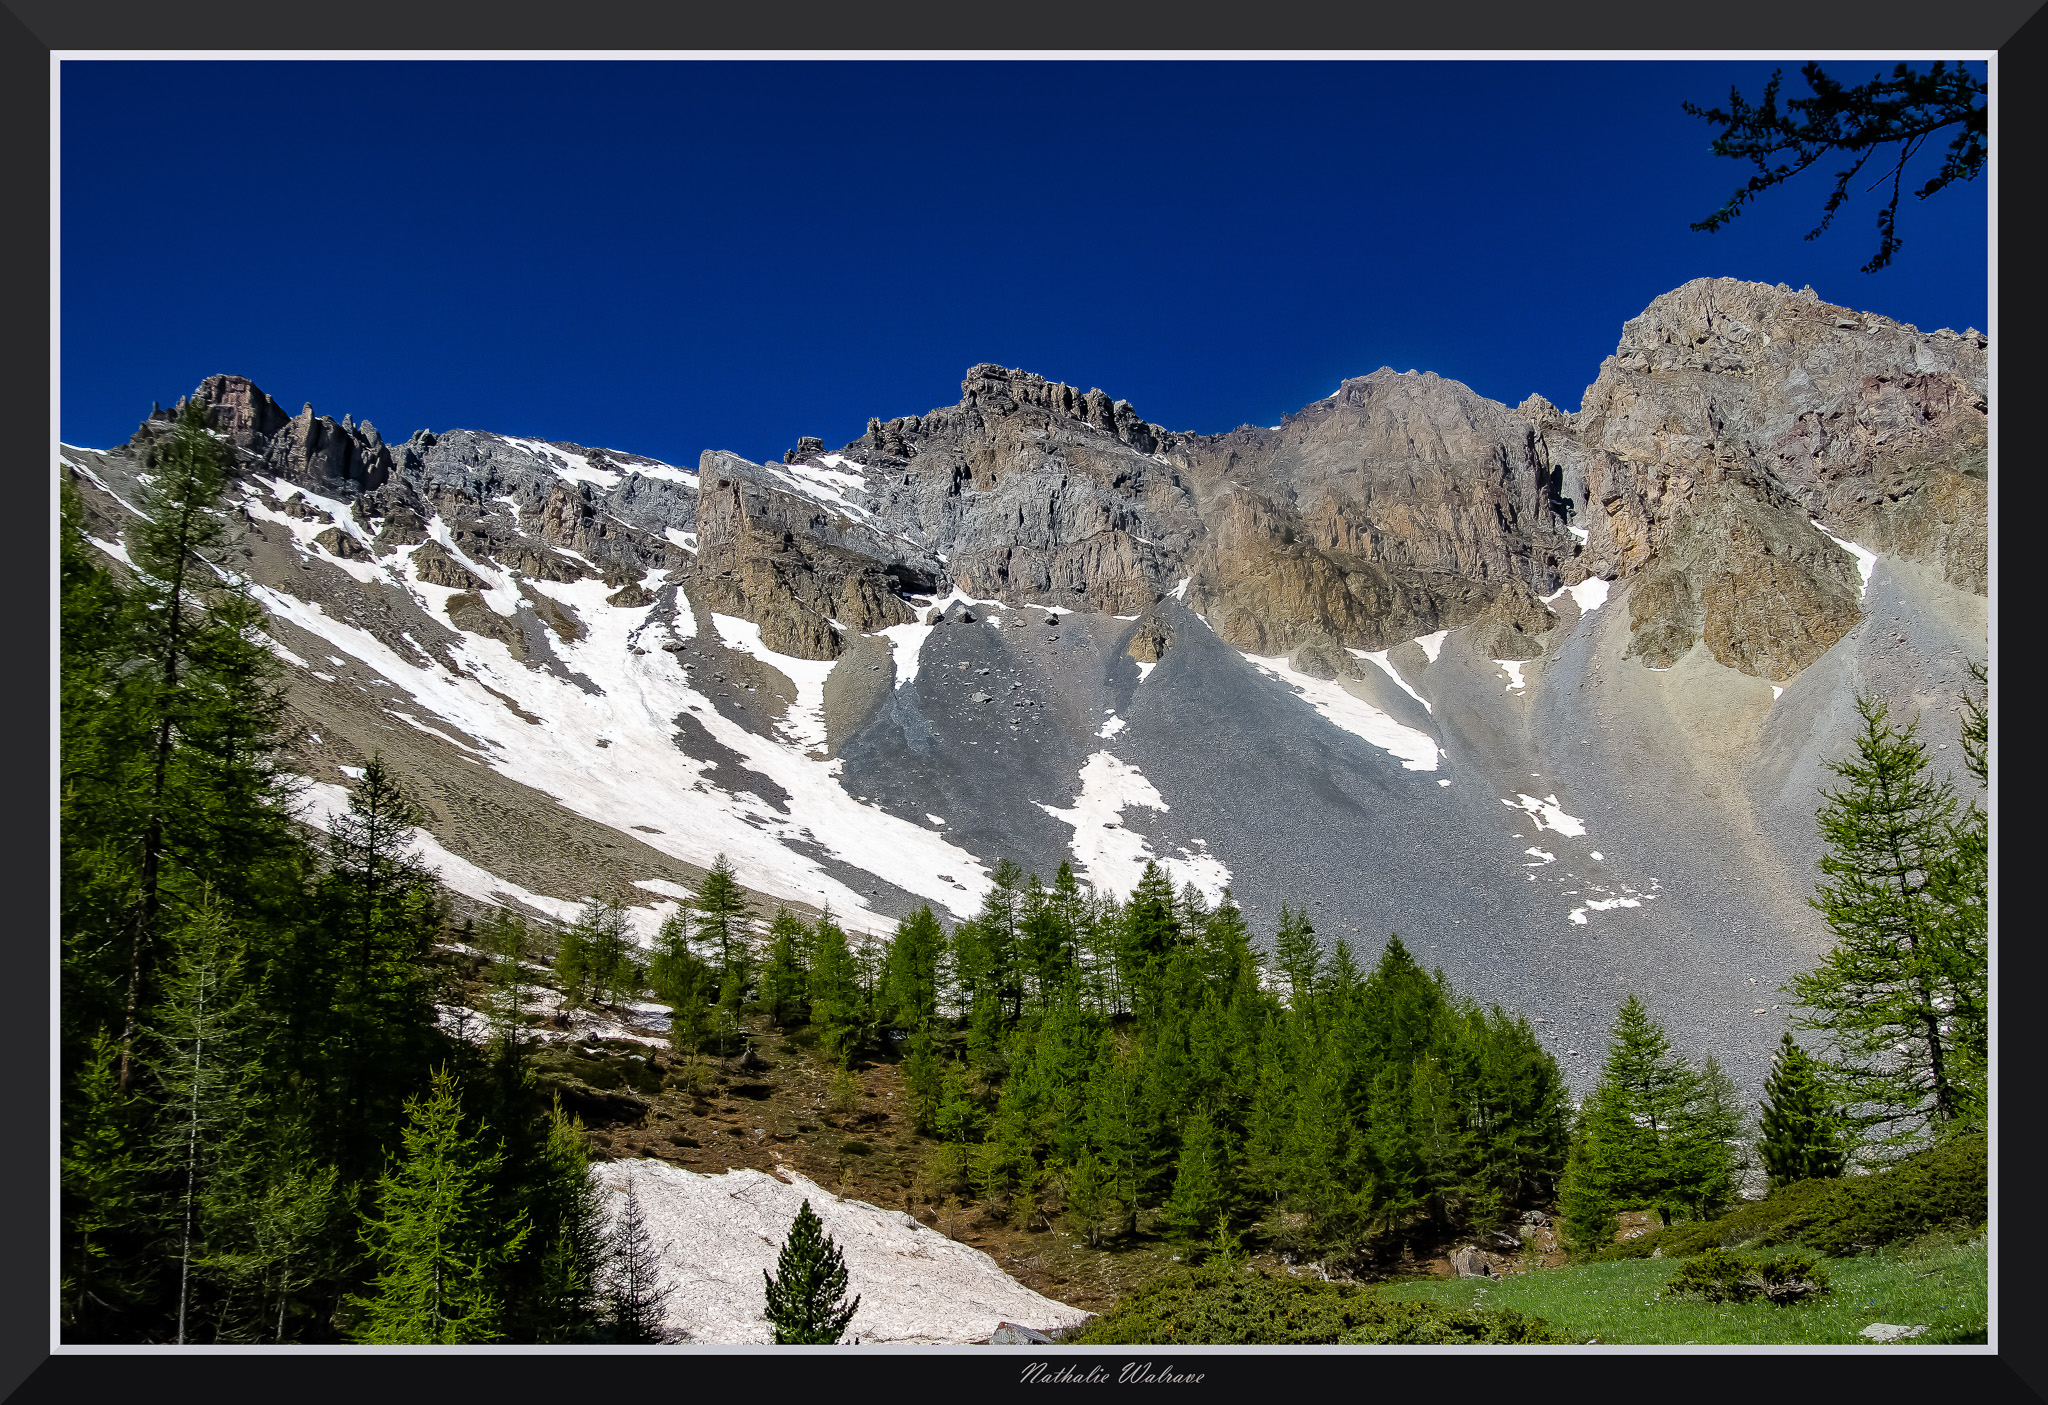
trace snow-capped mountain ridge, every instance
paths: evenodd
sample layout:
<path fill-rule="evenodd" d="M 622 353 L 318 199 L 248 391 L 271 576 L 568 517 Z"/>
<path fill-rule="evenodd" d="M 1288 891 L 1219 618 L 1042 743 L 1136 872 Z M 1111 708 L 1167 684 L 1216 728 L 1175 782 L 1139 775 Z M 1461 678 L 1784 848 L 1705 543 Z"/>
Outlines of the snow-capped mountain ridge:
<path fill-rule="evenodd" d="M 1284 900 L 1371 955 L 1390 929 L 1474 995 L 1545 1015 L 1561 1053 L 1587 1046 L 1625 989 L 1663 996 L 1672 1032 L 1715 1048 L 1748 1081 L 1776 1034 L 1750 997 L 1810 963 L 1820 938 L 1810 911 L 1813 800 L 1859 687 L 1923 709 L 1934 741 L 1948 740 L 1966 663 L 1984 656 L 1982 344 L 1862 318 L 1850 330 L 1811 296 L 1707 279 L 1653 303 L 1570 416 L 1535 400 L 1511 411 L 1440 377 L 1376 372 L 1267 429 L 1194 436 L 1147 424 L 1125 403 L 995 366 L 971 368 L 958 405 L 883 422 L 836 452 L 811 439 L 774 464 L 708 450 L 694 472 L 628 452 L 459 430 L 385 444 L 372 425 L 285 413 L 243 377 L 211 376 L 195 393 L 237 452 L 246 567 L 290 675 L 304 773 L 329 788 L 379 749 L 421 797 L 451 886 L 553 917 L 592 892 L 629 903 L 647 933 L 722 851 L 754 890 L 877 931 L 922 901 L 952 919 L 974 911 L 1000 858 L 1126 891 L 1149 858 L 1215 899 L 1227 885 L 1263 934 Z M 158 411 L 126 447 L 59 451 L 100 548 L 119 561 L 143 454 L 171 417 Z"/>

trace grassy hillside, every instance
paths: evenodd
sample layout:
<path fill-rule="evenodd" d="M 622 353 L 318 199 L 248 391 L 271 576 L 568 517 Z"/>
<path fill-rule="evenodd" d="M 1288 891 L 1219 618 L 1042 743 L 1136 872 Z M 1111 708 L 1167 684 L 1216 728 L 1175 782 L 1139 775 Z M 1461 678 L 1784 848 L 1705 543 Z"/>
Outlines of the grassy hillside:
<path fill-rule="evenodd" d="M 1862 1329 L 1873 1323 L 1927 1326 L 1913 1344 L 1984 1342 L 1988 1320 L 1988 1255 L 1982 1231 L 1941 1230 L 1860 1255 L 1821 1259 L 1832 1286 L 1825 1296 L 1780 1307 L 1767 1301 L 1713 1303 L 1660 1296 L 1683 1262 L 1665 1258 L 1629 1258 L 1537 1271 L 1501 1279 L 1417 1280 L 1380 1287 L 1380 1298 L 1460 1310 L 1502 1310 L 1541 1318 L 1570 1340 L 1621 1344 L 1863 1344 Z"/>

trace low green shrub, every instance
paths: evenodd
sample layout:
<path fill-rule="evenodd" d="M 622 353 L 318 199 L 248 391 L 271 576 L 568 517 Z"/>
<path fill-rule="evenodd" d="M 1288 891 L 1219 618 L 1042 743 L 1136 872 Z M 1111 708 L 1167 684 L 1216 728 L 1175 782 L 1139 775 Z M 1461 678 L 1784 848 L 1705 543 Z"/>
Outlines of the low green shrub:
<path fill-rule="evenodd" d="M 1423 1302 L 1388 1302 L 1366 1287 L 1280 1277 L 1215 1266 L 1178 1269 L 1151 1280 L 1069 1340 L 1078 1345 L 1180 1345 L 1450 1344 L 1567 1343 L 1573 1341 L 1540 1319 L 1511 1311 L 1461 1310 Z"/>
<path fill-rule="evenodd" d="M 1687 1260 L 1662 1291 L 1664 1297 L 1699 1297 L 1710 1303 L 1730 1302 L 1745 1303 L 1761 1299 L 1781 1306 L 1826 1294 L 1831 1290 L 1827 1275 L 1809 1255 L 1790 1253 L 1768 1259 L 1738 1254 L 1722 1249 L 1709 1249 Z"/>
<path fill-rule="evenodd" d="M 1879 1172 L 1835 1179 L 1798 1181 L 1715 1220 L 1679 1223 L 1602 1250 L 1596 1260 L 1648 1257 L 1660 1249 L 1665 1257 L 1688 1257 L 1712 1249 L 1797 1243 L 1833 1258 L 1911 1237 L 1945 1225 L 1975 1225 L 1986 1220 L 1988 1197 L 1987 1144 L 1980 1134 L 1928 1149 Z"/>

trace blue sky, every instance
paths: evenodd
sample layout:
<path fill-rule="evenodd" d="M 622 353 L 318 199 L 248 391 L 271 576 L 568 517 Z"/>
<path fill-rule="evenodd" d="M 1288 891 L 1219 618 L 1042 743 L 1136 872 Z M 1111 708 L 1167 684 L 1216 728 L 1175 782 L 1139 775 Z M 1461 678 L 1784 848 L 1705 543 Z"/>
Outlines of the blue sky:
<path fill-rule="evenodd" d="M 1688 230 L 1747 176 L 1678 105 L 1758 92 L 1772 64 L 1718 62 L 96 62 L 62 67 L 62 437 L 92 447 L 123 441 L 143 414 L 219 370 L 248 374 L 287 407 L 372 419 L 389 439 L 460 426 L 614 447 L 692 466 L 707 447 L 772 459 L 807 433 L 839 446 L 882 418 L 954 403 L 965 367 L 992 360 L 1128 399 L 1144 417 L 1182 431 L 1267 423 L 1382 365 L 1435 371 L 1512 405 L 1534 390 L 1573 410 L 1626 321 L 1658 294 L 1699 275 L 1812 285 L 1824 298 L 1931 328 L 1987 325 L 1985 183 L 1901 203 L 1902 250 L 1892 269 L 1866 276 L 1880 195 L 1860 190 L 1824 236 L 1809 242 L 1833 167 L 1807 173 L 1713 235 Z M 1862 82 L 1888 63 L 1831 64 L 1837 78 Z M 1806 91 L 1787 60 L 1787 92 Z"/>

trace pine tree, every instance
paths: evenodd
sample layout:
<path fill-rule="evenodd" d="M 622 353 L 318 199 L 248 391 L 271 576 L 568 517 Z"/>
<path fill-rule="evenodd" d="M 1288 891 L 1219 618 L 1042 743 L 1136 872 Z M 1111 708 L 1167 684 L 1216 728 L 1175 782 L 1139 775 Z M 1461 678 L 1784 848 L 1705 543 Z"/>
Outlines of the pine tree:
<path fill-rule="evenodd" d="M 411 833 L 422 817 L 378 755 L 373 754 L 351 791 L 348 813 L 332 816 L 328 860 L 318 894 L 321 923 L 291 965 L 286 1000 L 305 1001 L 304 1022 L 295 1033 L 294 1058 L 310 1058 L 311 1072 L 332 1098 L 328 1111 L 345 1180 L 365 1177 L 374 1165 L 376 1149 L 402 1118 L 401 1104 L 422 1079 L 434 1044 L 430 991 L 423 963 L 446 909 L 434 876 L 418 859 Z"/>
<path fill-rule="evenodd" d="M 335 1241 L 347 1207 L 337 1168 L 318 1159 L 311 1129 L 304 1115 L 296 1112 L 248 1123 L 203 1197 L 201 1214 L 209 1226 L 206 1252 L 197 1262 L 219 1294 L 214 1317 L 214 1341 L 284 1343 L 299 1329 L 298 1320 L 318 1312 L 309 1295 L 336 1275 Z"/>
<path fill-rule="evenodd" d="M 587 900 L 570 932 L 565 933 L 562 954 L 558 956 L 557 969 L 560 974 L 565 963 L 572 968 L 565 981 L 581 976 L 578 987 L 586 987 L 595 999 L 610 1001 L 637 992 L 641 978 L 633 956 L 634 946 L 626 930 L 624 911 L 616 902 L 594 896 Z"/>
<path fill-rule="evenodd" d="M 1791 990 L 1801 1006 L 1793 1026 L 1826 1034 L 1834 1050 L 1828 1076 L 1850 1106 L 1849 1125 L 1889 1150 L 1903 1148 L 1967 1119 L 1982 1097 L 1963 1080 L 1976 1060 L 1956 1047 L 1981 1037 L 1985 968 L 1967 884 L 1943 881 L 1957 867 L 1958 801 L 1948 782 L 1928 779 L 1929 759 L 1914 724 L 1894 729 L 1882 701 L 1858 698 L 1863 723 L 1854 759 L 1828 763 L 1845 784 L 1827 793 L 1819 817 L 1826 851 L 1819 864 L 1826 878 L 1814 900 L 1837 942 L 1817 969 L 1794 979 Z"/>
<path fill-rule="evenodd" d="M 63 1065 L 67 1071 L 83 1067 L 96 1032 L 107 1027 L 120 1031 L 139 894 L 134 800 L 136 757 L 147 753 L 151 740 L 148 715 L 133 704 L 127 679 L 135 670 L 129 597 L 86 540 L 77 490 L 67 481 L 62 489 L 59 748 L 60 928 L 62 947 L 60 1019 Z"/>
<path fill-rule="evenodd" d="M 1949 920 L 1943 978 L 1950 1039 L 1947 1067 L 1957 1092 L 1957 1114 L 1944 1128 L 1953 1132 L 1984 1128 L 1988 1118 L 1988 815 L 1980 797 L 1988 790 L 1988 675 L 1984 665 L 1972 663 L 1970 671 L 1978 692 L 1962 700 L 1961 748 L 1977 790 L 1951 827 L 1947 857 L 1927 878 L 1935 908 Z"/>
<path fill-rule="evenodd" d="M 608 1236 L 608 1266 L 604 1281 L 604 1297 L 610 1340 L 623 1344 L 650 1344 L 663 1340 L 667 1301 L 673 1289 L 661 1269 L 667 1245 L 655 1247 L 633 1181 L 626 1179 Z"/>
<path fill-rule="evenodd" d="M 659 930 L 648 969 L 648 981 L 656 996 L 670 1007 L 671 1017 L 669 1044 L 672 1052 L 680 1058 L 693 1058 L 701 1049 L 710 1031 L 710 997 L 715 977 L 709 966 L 693 951 L 688 907 L 668 918 Z"/>
<path fill-rule="evenodd" d="M 930 1028 L 921 1028 L 911 1034 L 903 1067 L 909 1116 L 915 1131 L 929 1134 L 935 1130 L 943 1093 L 943 1067 L 936 1046 L 936 1036 Z"/>
<path fill-rule="evenodd" d="M 1767 1097 L 1762 1109 L 1758 1150 L 1774 1190 L 1798 1180 L 1835 1178 L 1844 1174 L 1845 1162 L 1839 1125 L 1840 1111 L 1828 1104 L 1818 1068 L 1787 1031 L 1781 1038 L 1781 1045 L 1766 1086 Z"/>
<path fill-rule="evenodd" d="M 1711 1053 L 1700 1061 L 1700 1096 L 1681 1129 L 1675 1153 L 1679 1196 L 1689 1215 L 1696 1220 L 1713 1219 L 1726 1212 L 1735 1199 L 1737 1171 L 1748 1162 L 1741 1141 L 1747 1119 L 1734 1081 Z"/>
<path fill-rule="evenodd" d="M 1670 1049 L 1668 1038 L 1633 994 L 1619 1009 L 1601 1081 L 1586 1103 L 1567 1176 L 1574 1206 L 1565 1210 L 1582 1243 L 1593 1238 L 1592 1220 L 1599 1206 L 1652 1208 L 1667 1225 L 1676 1214 L 1710 1216 L 1725 1204 L 1732 1188 L 1733 1162 L 1728 1140 L 1736 1129 L 1728 1124 L 1734 1105 L 1723 1078 L 1710 1082 Z"/>
<path fill-rule="evenodd" d="M 829 1345 L 838 1343 L 859 1307 L 860 1298 L 844 1299 L 849 1278 L 840 1252 L 805 1199 L 779 1255 L 775 1275 L 764 1274 L 766 1289 L 765 1317 L 773 1328 L 775 1344 Z"/>
<path fill-rule="evenodd" d="M 286 908 L 292 899 L 267 891 L 302 850 L 286 819 L 292 786 L 272 753 L 284 705 L 280 666 L 262 642 L 262 609 L 248 596 L 245 582 L 224 565 L 230 546 L 228 515 L 217 508 L 233 461 L 230 447 L 207 428 L 207 409 L 196 401 L 182 410 L 170 433 L 151 446 L 139 517 L 127 525 L 128 556 L 134 565 L 132 589 L 112 591 L 74 563 L 69 573 L 76 608 L 96 594 L 103 605 L 125 605 L 115 620 L 84 631 L 85 652 L 117 665 L 112 671 L 66 670 L 75 691 L 97 691 L 74 738 L 118 744 L 87 747 L 82 758 L 103 787 L 93 850 L 129 869 L 119 939 L 127 965 L 121 979 L 121 1081 L 131 1081 L 135 1035 L 150 1003 L 164 938 L 202 888 L 211 888 L 233 911 L 255 902 Z M 65 622 L 81 624 L 74 609 Z"/>
<path fill-rule="evenodd" d="M 927 903 L 900 922 L 884 962 L 881 995 L 881 1019 L 908 1034 L 929 1027 L 936 1021 L 947 937 Z"/>
<path fill-rule="evenodd" d="M 517 1048 L 522 1041 L 527 987 L 523 965 L 532 940 L 524 921 L 502 909 L 493 909 L 475 935 L 490 961 L 486 971 L 487 1005 L 495 1039 Z"/>
<path fill-rule="evenodd" d="M 1155 1017 L 1162 994 L 1168 957 L 1182 939 L 1172 884 L 1154 862 L 1148 861 L 1140 880 L 1124 907 L 1123 960 L 1134 995 L 1133 1008 L 1141 1019 Z"/>
<path fill-rule="evenodd" d="M 1641 1201 L 1633 1192 L 1637 1167 L 1624 1158 L 1634 1131 L 1620 1091 L 1605 1082 L 1594 1089 L 1580 1107 L 1559 1189 L 1559 1207 L 1566 1244 L 1576 1253 L 1590 1254 L 1614 1242 L 1618 1212 Z"/>
<path fill-rule="evenodd" d="M 554 975 L 561 992 L 564 1006 L 579 1005 L 593 987 L 592 961 L 584 923 L 579 920 L 562 929 L 557 940 L 553 966 Z"/>
<path fill-rule="evenodd" d="M 464 1136 L 454 1080 L 444 1069 L 435 1071 L 430 1094 L 407 1102 L 402 1158 L 396 1158 L 379 1179 L 378 1215 L 364 1217 L 362 1240 L 379 1267 L 369 1294 L 349 1300 L 363 1313 L 355 1338 L 373 1344 L 452 1344 L 494 1341 L 500 1338 L 498 1274 L 531 1232 L 524 1214 L 506 1225 L 491 1214 L 489 1186 L 503 1152 L 482 1153 L 478 1135 Z"/>
<path fill-rule="evenodd" d="M 1316 991 L 1322 960 L 1321 948 L 1306 912 L 1294 909 L 1282 903 L 1275 943 L 1275 965 L 1284 978 L 1291 1008 L 1305 1017 Z"/>
<path fill-rule="evenodd" d="M 588 1153 L 581 1122 L 564 1111 L 558 1094 L 553 1098 L 532 1168 L 524 1178 L 524 1208 L 541 1248 L 532 1269 L 529 1290 L 506 1316 L 514 1338 L 543 1343 L 573 1343 L 595 1341 L 606 1317 L 602 1292 L 609 1250 L 599 1193 L 588 1173 Z"/>

